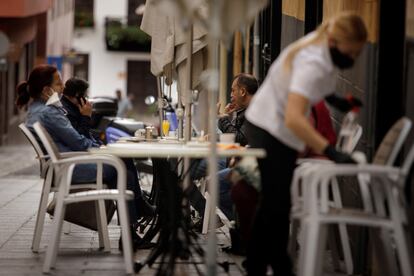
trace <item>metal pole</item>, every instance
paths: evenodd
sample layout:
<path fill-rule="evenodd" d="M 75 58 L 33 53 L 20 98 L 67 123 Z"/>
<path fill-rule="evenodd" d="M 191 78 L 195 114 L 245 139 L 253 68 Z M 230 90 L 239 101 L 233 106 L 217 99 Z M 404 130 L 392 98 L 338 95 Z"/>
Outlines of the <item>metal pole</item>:
<path fill-rule="evenodd" d="M 244 56 L 244 73 L 250 73 L 250 66 L 249 62 L 250 58 L 250 33 L 251 25 L 246 25 L 245 29 L 245 33 L 244 48 L 245 49 Z"/>
<path fill-rule="evenodd" d="M 193 35 L 193 27 L 190 22 L 187 27 L 187 62 L 186 60 L 187 68 L 187 83 L 185 91 L 185 128 L 184 137 L 186 142 L 191 140 L 191 119 L 192 113 L 191 115 L 192 97 L 192 67 Z"/>
<path fill-rule="evenodd" d="M 254 22 L 254 27 L 253 50 L 253 74 L 258 80 L 259 78 L 259 65 L 260 45 L 259 26 L 259 15 L 257 15 Z"/>
<path fill-rule="evenodd" d="M 160 125 L 159 123 L 160 129 L 160 136 L 164 135 L 162 133 L 163 111 L 163 93 L 161 87 L 161 77 L 159 76 L 157 76 L 157 82 L 158 98 L 158 102 L 157 100 L 158 105 L 159 117 Z"/>
<path fill-rule="evenodd" d="M 218 0 L 211 0 L 209 10 L 210 10 L 211 26 L 209 36 L 209 62 L 210 74 L 208 83 L 209 97 L 209 134 L 211 137 L 211 144 L 210 155 L 208 160 L 209 176 L 209 185 L 211 197 L 211 201 L 213 208 L 210 209 L 210 221 L 208 238 L 206 267 L 207 275 L 212 276 L 216 276 L 217 240 L 215 229 L 217 223 L 216 218 L 215 209 L 217 205 L 218 186 L 217 175 L 217 150 L 216 145 L 217 135 L 216 131 L 217 123 L 217 114 L 216 105 L 218 97 L 219 81 L 219 77 L 218 46 L 220 30 L 221 10 L 222 1 Z"/>
<path fill-rule="evenodd" d="M 216 108 L 218 89 L 218 81 L 219 77 L 218 72 L 218 64 L 217 60 L 218 58 L 217 41 L 213 39 L 211 43 L 209 43 L 210 67 L 211 73 L 209 83 L 210 81 L 209 102 L 209 132 L 211 144 L 210 155 L 208 159 L 209 183 L 209 191 L 211 195 L 211 201 L 212 207 L 209 214 L 210 220 L 207 251 L 207 275 L 211 276 L 216 274 L 216 259 L 217 255 L 216 251 L 217 241 L 215 229 L 216 223 L 216 214 L 215 210 L 217 205 L 217 197 L 218 191 L 217 187 L 218 183 L 217 178 L 217 171 L 218 173 L 217 162 L 218 158 L 216 144 L 217 146 L 217 137 L 216 128 L 217 112 Z"/>
<path fill-rule="evenodd" d="M 220 79 L 219 98 L 219 102 L 221 105 L 222 109 L 222 111 L 225 106 L 227 102 L 227 61 L 227 50 L 224 44 L 220 42 L 220 52 L 219 56 L 220 60 Z"/>
<path fill-rule="evenodd" d="M 185 92 L 185 121 L 184 138 L 185 142 L 191 141 L 191 134 L 192 126 L 191 122 L 192 120 L 191 116 L 192 100 L 192 62 L 193 40 L 193 27 L 191 23 L 192 22 L 188 22 L 187 29 L 187 64 L 187 82 Z M 190 158 L 186 157 L 184 160 L 184 171 L 186 174 L 183 185 L 183 189 L 185 192 L 190 185 L 191 178 L 189 173 L 187 173 L 190 167 Z"/>

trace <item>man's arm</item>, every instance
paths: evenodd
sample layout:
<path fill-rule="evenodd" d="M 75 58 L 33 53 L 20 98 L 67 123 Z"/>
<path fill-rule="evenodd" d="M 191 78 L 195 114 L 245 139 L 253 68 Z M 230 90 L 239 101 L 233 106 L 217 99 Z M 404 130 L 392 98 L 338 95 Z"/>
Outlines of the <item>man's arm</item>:
<path fill-rule="evenodd" d="M 218 128 L 224 133 L 234 133 L 236 137 L 235 138 L 235 142 L 240 143 L 240 145 L 244 146 L 248 143 L 247 140 L 245 133 L 244 120 L 244 115 L 243 118 L 239 118 L 235 120 L 235 124 L 231 123 L 230 116 L 224 116 L 218 119 Z"/>

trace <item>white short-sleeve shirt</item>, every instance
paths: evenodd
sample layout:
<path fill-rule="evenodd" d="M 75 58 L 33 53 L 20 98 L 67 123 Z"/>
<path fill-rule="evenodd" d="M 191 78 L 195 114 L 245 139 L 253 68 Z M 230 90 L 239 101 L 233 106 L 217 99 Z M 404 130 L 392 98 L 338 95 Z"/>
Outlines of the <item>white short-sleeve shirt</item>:
<path fill-rule="evenodd" d="M 273 136 L 288 146 L 298 151 L 302 151 L 305 147 L 304 142 L 292 133 L 285 125 L 285 111 L 288 95 L 288 93 L 296 93 L 306 97 L 309 101 L 311 106 L 317 103 L 327 96 L 335 91 L 337 70 L 334 67 L 331 59 L 327 42 L 309 45 L 298 51 L 293 59 L 291 68 L 290 70 L 285 67 L 285 60 L 290 47 L 285 49 L 271 66 L 267 75 L 263 83 L 253 98 L 246 112 L 246 118 L 255 125 L 267 131 Z M 316 34 L 310 33 L 303 39 L 308 39 Z M 310 112 L 310 106 L 307 114 Z"/>

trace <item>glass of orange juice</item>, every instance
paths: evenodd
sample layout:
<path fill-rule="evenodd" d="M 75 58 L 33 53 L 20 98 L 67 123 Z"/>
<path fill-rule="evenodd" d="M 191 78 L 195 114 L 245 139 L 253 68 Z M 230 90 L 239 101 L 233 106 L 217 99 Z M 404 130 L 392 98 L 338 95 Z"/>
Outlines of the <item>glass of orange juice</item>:
<path fill-rule="evenodd" d="M 163 120 L 162 123 L 162 128 L 163 134 L 164 136 L 168 136 L 169 133 L 170 123 L 168 120 Z"/>

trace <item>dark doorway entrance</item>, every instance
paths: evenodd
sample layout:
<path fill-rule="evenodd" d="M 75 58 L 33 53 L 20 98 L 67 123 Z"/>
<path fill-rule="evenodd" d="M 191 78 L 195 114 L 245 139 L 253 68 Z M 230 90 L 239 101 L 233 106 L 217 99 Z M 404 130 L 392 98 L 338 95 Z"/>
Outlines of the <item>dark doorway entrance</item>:
<path fill-rule="evenodd" d="M 128 60 L 127 67 L 127 93 L 131 93 L 135 95 L 134 106 L 134 110 L 141 114 L 146 113 L 147 109 L 148 109 L 144 102 L 145 98 L 151 95 L 157 98 L 157 93 L 156 78 L 151 74 L 150 69 L 150 61 L 138 61 Z"/>
<path fill-rule="evenodd" d="M 73 69 L 74 71 L 74 76 L 80 78 L 84 79 L 84 80 L 88 81 L 89 75 L 89 54 L 84 53 L 80 53 L 76 55 L 79 57 L 79 63 L 74 65 Z"/>
<path fill-rule="evenodd" d="M 259 18 L 260 22 L 260 45 L 261 53 L 259 73 L 259 81 L 262 82 L 267 74 L 269 67 L 279 54 L 281 49 L 281 36 L 282 14 L 282 0 L 273 0 L 269 2 L 268 7 L 261 13 Z"/>
<path fill-rule="evenodd" d="M 405 23 L 406 1 L 380 1 L 380 22 L 378 48 L 378 70 L 376 107 L 377 105 L 375 133 L 375 143 L 377 148 L 377 146 L 393 123 L 399 119 L 404 113 L 405 109 L 404 102 L 405 98 L 404 85 L 404 59 L 405 37 Z"/>

